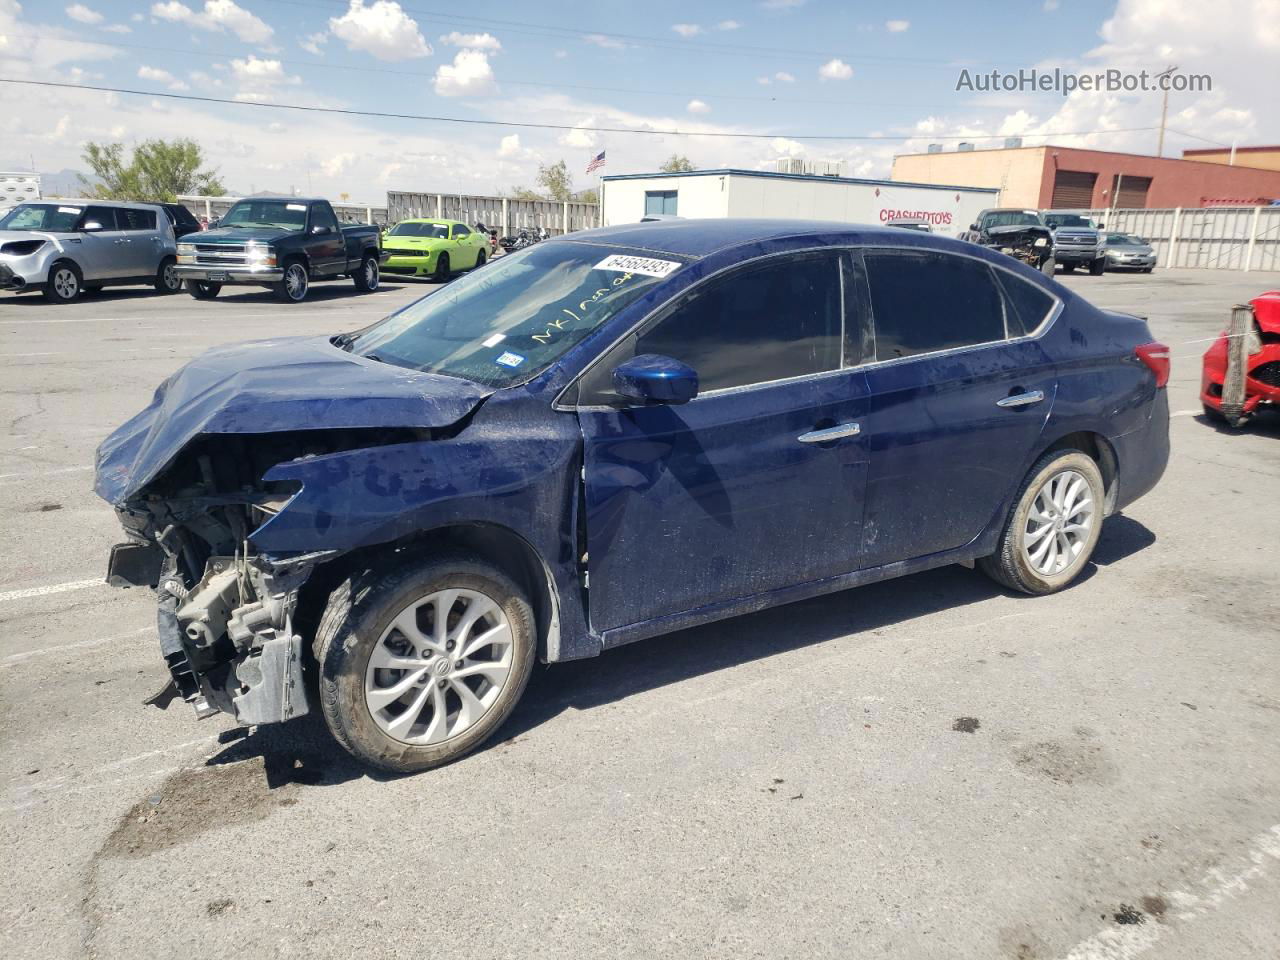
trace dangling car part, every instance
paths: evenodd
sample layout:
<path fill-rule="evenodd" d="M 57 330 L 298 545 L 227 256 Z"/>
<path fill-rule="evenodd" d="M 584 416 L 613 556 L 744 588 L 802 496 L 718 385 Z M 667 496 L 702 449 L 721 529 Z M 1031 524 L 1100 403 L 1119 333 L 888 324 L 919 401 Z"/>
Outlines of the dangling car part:
<path fill-rule="evenodd" d="M 1214 420 L 1223 420 L 1233 426 L 1243 426 L 1262 406 L 1280 404 L 1280 291 L 1270 291 L 1233 310 L 1228 328 L 1209 348 L 1203 356 L 1201 398 L 1205 415 Z"/>

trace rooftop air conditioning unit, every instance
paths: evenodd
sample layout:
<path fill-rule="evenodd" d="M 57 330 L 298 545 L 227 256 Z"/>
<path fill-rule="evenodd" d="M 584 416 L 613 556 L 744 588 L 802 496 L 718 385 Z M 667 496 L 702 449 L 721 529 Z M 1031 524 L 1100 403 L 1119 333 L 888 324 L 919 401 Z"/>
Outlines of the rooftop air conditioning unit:
<path fill-rule="evenodd" d="M 939 154 L 943 152 L 943 145 L 940 143 L 932 143 L 927 145 L 927 154 Z"/>
<path fill-rule="evenodd" d="M 1009 149 L 1013 149 L 1020 148 L 1023 143 L 1022 137 L 1007 137 L 1004 142 L 1004 148 Z"/>
<path fill-rule="evenodd" d="M 960 142 L 957 147 L 957 152 L 970 152 L 974 150 L 974 144 L 970 142 Z"/>

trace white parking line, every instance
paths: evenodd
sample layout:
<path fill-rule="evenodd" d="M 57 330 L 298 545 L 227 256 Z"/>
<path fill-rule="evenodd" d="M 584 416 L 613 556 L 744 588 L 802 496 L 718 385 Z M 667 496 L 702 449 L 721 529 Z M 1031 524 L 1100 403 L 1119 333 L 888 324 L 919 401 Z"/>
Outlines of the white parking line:
<path fill-rule="evenodd" d="M 0 593 L 0 603 L 34 597 L 55 594 L 106 585 L 105 579 L 99 578 L 89 579 L 15 590 Z"/>
<path fill-rule="evenodd" d="M 1165 897 L 1173 909 L 1169 911 L 1181 921 L 1190 921 L 1203 916 L 1246 891 L 1251 883 L 1262 878 L 1280 857 L 1280 824 L 1254 837 L 1244 856 L 1237 861 L 1236 872 L 1228 877 L 1223 868 L 1209 869 L 1192 891 L 1183 887 L 1173 891 Z M 1159 939 L 1165 928 L 1154 922 L 1106 928 L 1080 943 L 1065 956 L 1064 960 L 1131 960 L 1149 950 Z"/>
<path fill-rule="evenodd" d="M 9 655 L 0 660 L 0 669 L 6 668 L 33 658 L 46 655 L 54 655 L 73 650 L 102 645 L 114 642 L 124 641 L 148 634 L 155 634 L 155 627 L 146 627 L 130 633 L 81 641 L 49 647 L 42 648 Z"/>
<path fill-rule="evenodd" d="M 80 472 L 91 471 L 95 468 L 91 465 L 78 466 L 54 469 L 50 470 L 21 473 L 0 474 L 0 482 L 13 482 L 26 479 L 31 479 Z"/>

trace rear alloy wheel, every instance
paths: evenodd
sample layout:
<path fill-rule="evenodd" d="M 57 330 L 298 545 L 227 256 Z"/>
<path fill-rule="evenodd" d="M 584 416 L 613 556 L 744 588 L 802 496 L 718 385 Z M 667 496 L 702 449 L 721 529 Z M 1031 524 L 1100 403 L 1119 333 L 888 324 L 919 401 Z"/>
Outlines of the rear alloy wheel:
<path fill-rule="evenodd" d="M 997 552 L 978 561 L 982 571 L 1007 587 L 1029 594 L 1047 594 L 1062 589 L 1075 579 L 1087 563 L 1100 536 L 1106 491 L 1096 462 L 1079 450 L 1062 450 L 1044 455 L 1031 470 L 999 539 Z"/>
<path fill-rule="evenodd" d="M 288 303 L 295 303 L 302 302 L 307 295 L 309 287 L 309 278 L 306 266 L 301 261 L 295 260 L 287 263 L 284 269 L 283 280 L 272 285 L 278 300 Z"/>
<path fill-rule="evenodd" d="M 181 289 L 182 283 L 176 272 L 176 260 L 170 257 L 163 260 L 158 270 L 154 285 L 158 292 L 166 294 L 175 294 Z"/>
<path fill-rule="evenodd" d="M 212 283 L 207 281 L 193 280 L 186 280 L 185 284 L 187 291 L 193 298 L 205 300 L 216 298 L 222 289 L 221 283 Z"/>
<path fill-rule="evenodd" d="M 331 597 L 316 636 L 322 711 L 335 738 L 359 760 L 398 774 L 419 771 L 455 760 L 476 748 L 497 730 L 519 700 L 530 676 L 536 650 L 536 633 L 531 608 L 519 588 L 503 572 L 468 555 L 456 554 L 403 565 L 383 576 L 369 570 L 340 586 Z"/>
<path fill-rule="evenodd" d="M 78 267 L 70 261 L 58 261 L 50 269 L 48 279 L 43 291 L 45 299 L 51 302 L 62 304 L 73 302 L 81 292 L 82 284 L 82 276 Z"/>
<path fill-rule="evenodd" d="M 1052 256 L 1043 261 L 1040 267 L 1041 272 L 1051 277 L 1054 276 L 1056 265 L 1056 261 Z"/>
<path fill-rule="evenodd" d="M 353 279 L 358 292 L 371 292 L 377 290 L 380 280 L 378 260 L 372 256 L 367 256 L 363 260 Z"/>
<path fill-rule="evenodd" d="M 432 279 L 437 282 L 443 283 L 448 281 L 450 277 L 450 261 L 448 253 L 441 253 L 438 257 L 435 271 L 432 275 Z"/>

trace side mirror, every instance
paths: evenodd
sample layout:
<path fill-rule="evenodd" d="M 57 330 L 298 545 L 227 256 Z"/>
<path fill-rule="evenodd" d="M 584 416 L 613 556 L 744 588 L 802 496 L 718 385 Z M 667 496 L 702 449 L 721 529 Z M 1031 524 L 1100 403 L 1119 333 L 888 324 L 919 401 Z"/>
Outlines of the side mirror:
<path fill-rule="evenodd" d="M 976 232 L 980 230 L 979 224 L 976 222 L 970 224 L 969 230 Z"/>
<path fill-rule="evenodd" d="M 317 225 L 312 228 L 311 233 L 314 235 L 327 235 L 332 233 L 332 228 L 325 225 Z"/>
<path fill-rule="evenodd" d="M 84 222 L 80 229 L 83 232 L 96 232 L 104 230 L 103 224 L 95 220 L 90 220 Z"/>
<path fill-rule="evenodd" d="M 683 363 L 670 357 L 653 354 L 647 354 L 634 357 L 615 368 L 612 375 L 615 392 L 625 399 L 654 404 L 683 404 L 694 398 L 698 392 L 698 376 L 695 370 Z"/>
<path fill-rule="evenodd" d="M 209 221 L 208 225 L 208 229 L 212 229 L 216 228 L 220 226 L 220 219 L 216 218 Z"/>
<path fill-rule="evenodd" d="M 1096 229 L 1100 231 L 1104 229 L 1105 229 L 1105 223 L 1099 222 L 1096 227 Z"/>

